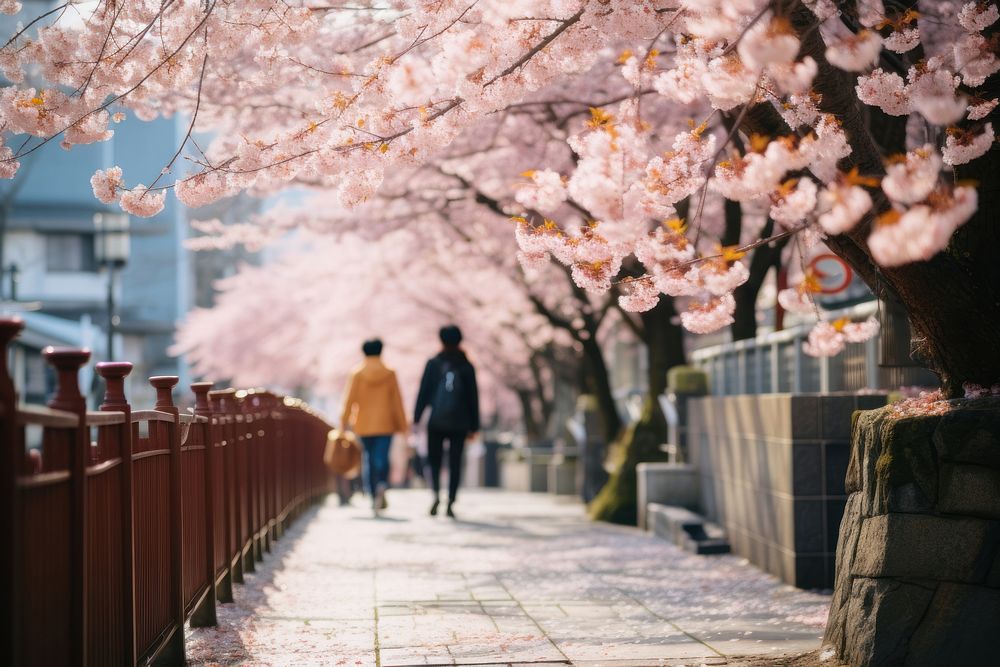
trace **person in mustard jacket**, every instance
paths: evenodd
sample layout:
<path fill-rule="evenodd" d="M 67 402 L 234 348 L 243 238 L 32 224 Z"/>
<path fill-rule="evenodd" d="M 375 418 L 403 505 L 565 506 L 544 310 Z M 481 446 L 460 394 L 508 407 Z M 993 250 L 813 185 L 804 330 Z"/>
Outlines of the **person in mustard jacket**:
<path fill-rule="evenodd" d="M 407 433 L 408 425 L 395 372 L 383 364 L 380 357 L 383 346 L 382 340 L 372 339 L 363 343 L 364 362 L 353 371 L 348 381 L 341 421 L 342 428 L 353 431 L 361 440 L 364 448 L 363 471 L 364 485 L 372 497 L 373 509 L 376 513 L 387 507 L 386 496 L 389 474 L 389 454 L 393 433 Z"/>

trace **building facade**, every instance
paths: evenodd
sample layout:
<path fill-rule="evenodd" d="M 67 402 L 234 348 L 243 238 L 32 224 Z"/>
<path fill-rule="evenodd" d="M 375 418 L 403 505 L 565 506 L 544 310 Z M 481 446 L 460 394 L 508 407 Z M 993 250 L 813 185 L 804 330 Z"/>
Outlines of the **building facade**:
<path fill-rule="evenodd" d="M 39 401 L 50 391 L 52 380 L 39 354 L 44 345 L 86 346 L 93 350 L 93 362 L 112 358 L 129 360 L 137 365 L 127 390 L 136 404 L 150 403 L 153 395 L 144 378 L 162 374 L 180 375 L 183 386 L 189 379 L 185 362 L 167 353 L 176 323 L 189 309 L 192 298 L 192 274 L 183 241 L 187 233 L 186 214 L 171 193 L 163 212 L 149 219 L 129 219 L 129 255 L 119 269 L 111 270 L 100 261 L 102 236 L 95 215 L 124 216 L 116 206 L 107 207 L 95 199 L 88 180 L 95 171 L 117 165 L 123 169 L 127 183 L 151 183 L 175 151 L 185 129 L 183 121 L 175 118 L 146 123 L 128 119 L 113 126 L 115 134 L 110 141 L 64 150 L 54 140 L 23 159 L 21 171 L 14 179 L 0 184 L 0 205 L 2 209 L 0 263 L 3 268 L 2 309 L 19 313 L 28 326 L 15 351 L 14 370 L 28 400 Z M 84 389 L 95 398 L 101 389 L 93 384 L 93 372 L 84 372 Z M 108 350 L 108 327 L 113 328 L 113 350 Z"/>

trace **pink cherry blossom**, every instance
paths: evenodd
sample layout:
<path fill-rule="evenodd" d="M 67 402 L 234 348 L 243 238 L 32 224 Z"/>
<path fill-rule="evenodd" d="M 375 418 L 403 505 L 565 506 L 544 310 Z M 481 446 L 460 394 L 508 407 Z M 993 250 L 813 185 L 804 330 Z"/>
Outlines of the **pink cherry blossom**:
<path fill-rule="evenodd" d="M 815 135 L 807 136 L 802 142 L 799 149 L 800 157 L 798 163 L 809 168 L 812 173 L 824 183 L 828 183 L 838 177 L 837 165 L 840 160 L 851 154 L 852 150 L 839 121 L 829 114 L 823 114 L 819 119 L 814 128 Z"/>
<path fill-rule="evenodd" d="M 998 99 L 994 98 L 995 99 L 981 100 L 969 105 L 968 108 L 968 120 L 979 120 L 989 115 L 998 103 Z"/>
<path fill-rule="evenodd" d="M 920 42 L 920 36 L 919 29 L 915 27 L 909 27 L 902 30 L 894 31 L 883 41 L 883 46 L 889 50 L 898 53 L 905 53 L 916 47 Z"/>
<path fill-rule="evenodd" d="M 902 204 L 912 204 L 924 200 L 936 186 L 942 163 L 942 159 L 932 145 L 928 144 L 919 149 L 909 151 L 901 160 L 890 163 L 886 169 L 886 175 L 882 181 L 882 188 L 893 201 Z"/>
<path fill-rule="evenodd" d="M 882 38 L 872 30 L 863 30 L 855 34 L 844 37 L 828 45 L 825 56 L 832 65 L 848 71 L 862 71 L 876 62 L 882 47 Z"/>
<path fill-rule="evenodd" d="M 792 189 L 787 192 L 776 195 L 770 210 L 770 216 L 776 221 L 789 227 L 804 220 L 812 213 L 817 203 L 817 185 L 811 178 L 802 178 L 797 180 Z"/>
<path fill-rule="evenodd" d="M 550 260 L 549 254 L 544 252 L 531 253 L 520 251 L 517 254 L 517 258 L 523 270 L 529 277 L 533 277 L 541 272 L 548 264 Z"/>
<path fill-rule="evenodd" d="M 815 313 L 817 308 L 809 290 L 803 288 L 801 286 L 779 290 L 777 294 L 777 301 L 785 310 L 792 313 L 805 314 Z"/>
<path fill-rule="evenodd" d="M 832 323 L 824 321 L 818 322 L 809 333 L 808 340 L 803 346 L 803 351 L 811 356 L 820 357 L 834 356 L 842 351 L 847 343 L 857 343 L 866 341 L 877 333 L 879 329 L 878 321 L 874 318 L 870 318 L 864 322 L 854 323 L 844 320 L 839 320 Z"/>
<path fill-rule="evenodd" d="M 703 334 L 714 332 L 732 323 L 735 309 L 735 300 L 731 293 L 711 298 L 704 302 L 694 302 L 684 311 L 680 312 L 681 325 L 690 332 Z"/>
<path fill-rule="evenodd" d="M 699 281 L 695 282 L 690 279 L 690 273 L 680 269 L 662 269 L 654 272 L 654 283 L 659 291 L 671 296 L 696 296 L 704 294 L 704 290 Z"/>
<path fill-rule="evenodd" d="M 803 345 L 803 351 L 810 356 L 819 357 L 828 357 L 837 355 L 845 348 L 846 342 L 845 337 L 829 322 L 821 321 L 816 324 L 810 332 L 807 340 Z"/>
<path fill-rule="evenodd" d="M 958 121 L 964 115 L 966 104 L 964 96 L 956 95 L 956 89 L 961 79 L 943 66 L 938 58 L 932 58 L 924 69 L 912 67 L 908 74 L 909 83 L 907 90 L 912 106 L 924 116 L 929 122 L 940 125 L 947 125 Z"/>
<path fill-rule="evenodd" d="M 800 61 L 784 65 L 772 64 L 767 69 L 768 78 L 772 80 L 782 92 L 790 95 L 805 96 L 808 100 L 808 93 L 818 72 L 818 64 L 811 56 L 807 56 Z M 799 124 L 812 124 L 810 120 Z"/>
<path fill-rule="evenodd" d="M 0 178 L 7 179 L 12 179 L 17 173 L 21 163 L 17 160 L 13 159 L 14 152 L 10 147 L 2 145 L 2 140 L 0 140 Z"/>
<path fill-rule="evenodd" d="M 119 202 L 122 209 L 127 212 L 140 217 L 150 217 L 159 213 L 164 208 L 166 191 L 150 192 L 144 184 L 139 184 L 123 192 Z"/>
<path fill-rule="evenodd" d="M 363 5 L 350 11 L 308 3 L 255 0 L 223 3 L 87 3 L 44 17 L 0 52 L 0 69 L 11 83 L 0 91 L 0 115 L 10 136 L 0 155 L 0 176 L 12 176 L 23 154 L 47 140 L 70 148 L 111 138 L 109 123 L 127 114 L 137 122 L 176 115 L 192 119 L 192 134 L 179 148 L 191 171 L 165 164 L 179 202 L 195 208 L 243 191 L 254 197 L 307 191 L 310 203 L 211 231 L 220 237 L 197 242 L 265 245 L 300 229 L 339 237 L 347 230 L 370 239 L 409 226 L 436 241 L 495 224 L 486 217 L 526 212 L 507 251 L 490 237 L 485 250 L 512 271 L 517 256 L 525 271 L 545 281 L 554 262 L 568 269 L 579 286 L 602 293 L 623 280 L 622 266 L 646 271 L 629 302 L 652 303 L 651 290 L 701 299 L 693 310 L 719 310 L 705 293 L 724 298 L 746 269 L 741 263 L 705 261 L 724 230 L 726 199 L 744 204 L 741 245 L 757 240 L 766 212 L 785 230 L 796 227 L 796 248 L 854 229 L 873 211 L 872 192 L 885 192 L 894 211 L 871 231 L 872 254 L 894 264 L 933 256 L 975 208 L 975 192 L 955 187 L 951 169 L 985 154 L 995 139 L 987 120 L 997 104 L 981 86 L 1000 69 L 994 36 L 981 34 L 997 22 L 996 3 L 922 4 L 920 23 L 877 0 L 844 3 L 810 0 L 804 4 L 821 20 L 806 32 L 786 20 L 786 8 L 756 0 L 612 0 L 590 3 L 568 0 L 394 1 L 392 12 Z M 884 177 L 844 174 L 853 151 L 870 172 L 876 156 L 848 123 L 868 121 L 845 114 L 818 76 L 822 59 L 800 54 L 802 43 L 823 52 L 831 65 L 861 75 L 841 93 L 895 116 L 915 115 L 906 125 L 908 146 L 929 142 L 900 161 L 890 159 Z M 93 174 L 95 196 L 139 215 L 156 213 L 166 197 L 139 186 L 125 190 L 126 177 L 117 167 Z M 750 134 L 766 104 L 778 111 L 789 127 Z M 656 225 L 673 217 L 687 199 L 689 224 Z M 2 11 L 18 10 L 18 3 L 0 0 Z M 726 124 L 743 118 L 735 133 Z M 525 167 L 535 170 L 514 184 Z"/>
<path fill-rule="evenodd" d="M 959 130 L 948 134 L 942 153 L 944 163 L 952 166 L 965 164 L 982 156 L 992 147 L 994 140 L 994 132 L 991 123 L 986 123 L 980 132 Z"/>
<path fill-rule="evenodd" d="M 177 181 L 175 188 L 175 193 L 179 200 L 187 206 L 194 208 L 208 204 L 217 200 L 231 191 L 226 184 L 224 176 L 217 172 L 204 172 Z"/>
<path fill-rule="evenodd" d="M 684 276 L 690 283 L 700 285 L 704 290 L 715 296 L 723 296 L 732 292 L 749 278 L 749 272 L 746 266 L 740 261 L 729 262 L 720 259 L 703 262 L 695 265 Z"/>
<path fill-rule="evenodd" d="M 970 86 L 980 86 L 993 74 L 1000 70 L 1000 60 L 989 48 L 986 38 L 977 33 L 963 36 L 954 45 L 954 58 L 955 64 L 965 83 Z"/>
<path fill-rule="evenodd" d="M 631 312 L 644 312 L 650 310 L 656 306 L 660 298 L 661 293 L 650 278 L 643 278 L 627 282 L 622 285 L 622 294 L 619 298 L 619 304 L 623 310 Z"/>
<path fill-rule="evenodd" d="M 894 72 L 886 72 L 881 68 L 876 68 L 866 75 L 859 76 L 857 81 L 856 92 L 860 100 L 866 104 L 876 106 L 889 115 L 900 116 L 910 113 L 910 102 L 904 79 Z"/>
<path fill-rule="evenodd" d="M 872 207 L 872 199 L 868 192 L 862 187 L 845 182 L 835 182 L 830 184 L 819 194 L 818 209 L 821 213 L 817 219 L 824 232 L 830 235 L 837 235 L 853 229 L 857 224 Z"/>
<path fill-rule="evenodd" d="M 850 343 L 860 343 L 868 340 L 878 333 L 880 326 L 878 320 L 874 317 L 870 317 L 863 322 L 851 322 L 844 325 L 841 330 L 846 341 Z"/>
<path fill-rule="evenodd" d="M 747 67 L 757 70 L 772 64 L 784 65 L 792 62 L 796 57 L 800 48 L 800 43 L 787 19 L 780 19 L 766 14 L 742 36 L 737 48 L 740 58 Z"/>
<path fill-rule="evenodd" d="M 531 183 L 521 185 L 516 191 L 516 200 L 525 207 L 547 214 L 555 212 L 562 203 L 566 201 L 567 195 L 566 189 L 561 176 L 557 173 L 549 169 L 528 172 Z"/>
<path fill-rule="evenodd" d="M 917 205 L 905 211 L 896 211 L 882 218 L 875 226 L 868 240 L 869 249 L 877 262 L 883 266 L 897 266 L 911 262 L 929 259 L 945 248 L 955 229 L 965 223 L 975 211 L 977 202 L 976 189 L 969 187 L 956 187 L 953 192 L 936 192 L 928 204 Z"/>
<path fill-rule="evenodd" d="M 110 117 L 107 111 L 102 110 L 97 112 L 89 114 L 83 119 L 72 125 L 65 133 L 64 140 L 66 144 L 87 144 L 109 140 L 115 133 L 107 128 Z"/>
<path fill-rule="evenodd" d="M 95 197 L 103 203 L 108 204 L 115 202 L 118 198 L 118 190 L 123 187 L 123 183 L 122 179 L 123 173 L 120 167 L 115 166 L 105 170 L 99 170 L 91 177 L 91 184 Z"/>
<path fill-rule="evenodd" d="M 1000 11 L 995 3 L 990 2 L 975 1 L 965 3 L 962 8 L 958 13 L 958 23 L 969 32 L 978 32 L 983 30 L 997 21 L 1000 16 Z"/>
<path fill-rule="evenodd" d="M 713 59 L 708 64 L 707 71 L 701 76 L 701 81 L 713 107 L 725 111 L 750 101 L 756 92 L 757 84 L 757 77 L 754 72 L 746 68 L 738 57 L 731 55 Z"/>

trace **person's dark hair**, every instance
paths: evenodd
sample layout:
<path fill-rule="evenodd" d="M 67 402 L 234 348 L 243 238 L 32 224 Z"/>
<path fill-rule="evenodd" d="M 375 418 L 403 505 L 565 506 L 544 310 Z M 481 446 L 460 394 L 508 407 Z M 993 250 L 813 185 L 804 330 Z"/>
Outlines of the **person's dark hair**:
<path fill-rule="evenodd" d="M 446 346 L 458 346 L 462 340 L 462 334 L 460 329 L 455 325 L 448 325 L 441 328 L 439 332 L 439 337 L 442 343 Z"/>
<path fill-rule="evenodd" d="M 379 356 L 381 353 L 383 348 L 383 344 L 381 340 L 376 338 L 363 342 L 362 349 L 365 356 Z"/>

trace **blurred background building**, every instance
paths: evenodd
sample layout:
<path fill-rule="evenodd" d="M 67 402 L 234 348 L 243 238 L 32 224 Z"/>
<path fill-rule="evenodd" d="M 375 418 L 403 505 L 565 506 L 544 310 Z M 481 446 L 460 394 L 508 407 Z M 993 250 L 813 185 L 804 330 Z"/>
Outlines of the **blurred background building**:
<path fill-rule="evenodd" d="M 115 134 L 111 141 L 64 150 L 54 140 L 23 159 L 21 170 L 13 180 L 0 183 L 0 264 L 3 268 L 2 294 L 3 310 L 17 312 L 26 321 L 26 331 L 19 340 L 14 362 L 18 385 L 25 387 L 25 400 L 41 401 L 51 389 L 52 380 L 39 353 L 46 345 L 90 347 L 96 360 L 128 359 L 136 364 L 128 394 L 138 405 L 150 401 L 152 394 L 144 378 L 159 374 L 180 375 L 182 384 L 189 380 L 185 361 L 167 355 L 176 322 L 189 310 L 192 299 L 192 269 L 182 244 L 187 232 L 186 213 L 171 196 L 161 214 L 148 219 L 131 219 L 115 207 L 106 207 L 94 198 L 88 179 L 97 170 L 120 165 L 129 178 L 151 183 L 171 156 L 184 129 L 179 118 L 146 123 L 126 120 L 113 126 Z M 94 396 L 98 388 L 86 386 L 94 374 L 86 373 L 85 386 Z"/>

